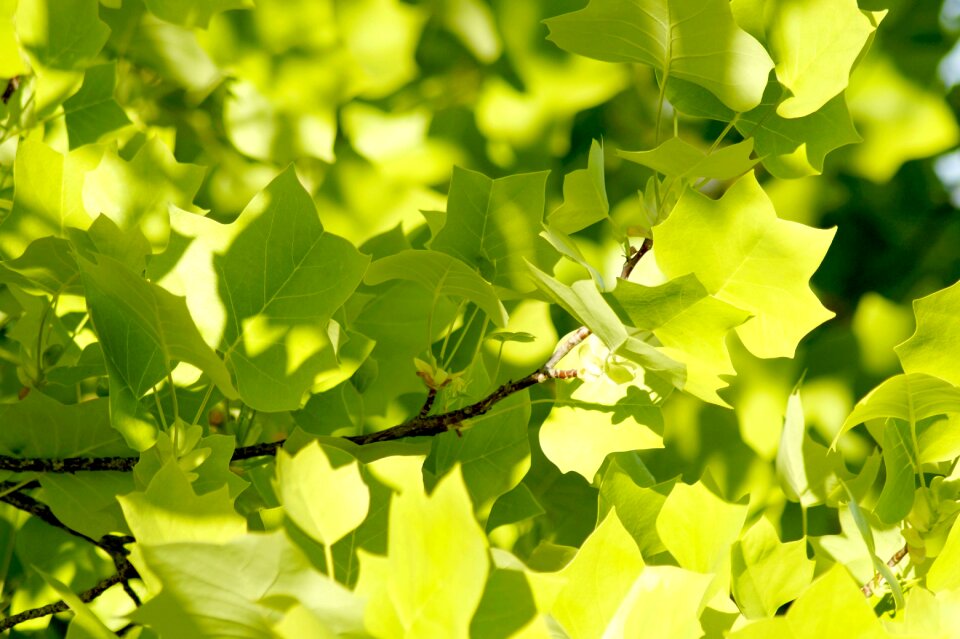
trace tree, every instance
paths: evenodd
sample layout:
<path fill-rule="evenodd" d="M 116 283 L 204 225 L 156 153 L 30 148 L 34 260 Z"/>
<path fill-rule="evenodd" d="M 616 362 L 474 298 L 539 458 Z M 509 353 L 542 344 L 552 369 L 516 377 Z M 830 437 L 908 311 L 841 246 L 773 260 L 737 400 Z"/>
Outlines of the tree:
<path fill-rule="evenodd" d="M 643 3 L 591 0 L 585 7 L 475 0 L 319 2 L 23 0 L 0 10 L 0 77 L 7 78 L 0 115 L 0 322 L 0 503 L 4 617 L 0 628 L 48 636 L 665 637 L 945 636 L 958 609 L 957 416 L 960 411 L 960 286 L 953 221 L 938 230 L 943 254 L 905 263 L 945 204 L 898 223 L 904 251 L 882 294 L 915 301 L 913 314 L 875 293 L 867 274 L 892 271 L 851 227 L 819 228 L 805 203 L 853 193 L 834 215 L 904 200 L 945 198 L 906 161 L 943 152 L 957 143 L 957 123 L 942 99 L 900 67 L 943 56 L 945 39 L 916 53 L 914 31 L 932 28 L 931 10 L 844 0 L 653 0 Z M 829 310 L 809 285 L 822 261 L 829 276 L 818 282 Z M 880 211 L 859 227 L 885 229 Z"/>

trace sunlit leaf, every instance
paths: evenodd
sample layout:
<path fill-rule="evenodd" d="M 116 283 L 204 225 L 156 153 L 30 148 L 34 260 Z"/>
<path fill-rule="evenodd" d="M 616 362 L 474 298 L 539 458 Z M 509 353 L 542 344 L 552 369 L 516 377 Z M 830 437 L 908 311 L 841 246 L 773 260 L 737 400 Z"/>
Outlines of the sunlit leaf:
<path fill-rule="evenodd" d="M 662 271 L 671 279 L 692 272 L 713 297 L 750 313 L 753 317 L 735 329 L 749 351 L 760 357 L 791 357 L 800 339 L 812 329 L 833 316 L 820 302 L 809 288 L 808 280 L 825 255 L 835 231 L 815 229 L 778 218 L 771 203 L 752 173 L 733 184 L 720 200 L 715 201 L 693 191 L 684 193 L 670 217 L 654 229 L 656 260 Z"/>
<path fill-rule="evenodd" d="M 768 28 L 768 38 L 778 80 L 793 94 L 777 106 L 777 114 L 786 118 L 799 118 L 813 113 L 846 88 L 852 67 L 885 12 L 875 16 L 860 10 L 855 0 L 787 0 L 779 3 L 772 23 Z"/>
<path fill-rule="evenodd" d="M 750 139 L 707 153 L 678 137 L 671 137 L 653 150 L 629 152 L 618 150 L 618 155 L 625 159 L 651 168 L 664 175 L 685 178 L 701 177 L 724 180 L 742 175 L 756 164 L 756 160 L 749 158 L 753 151 L 754 141 Z"/>
<path fill-rule="evenodd" d="M 552 612 L 572 639 L 583 639 L 600 636 L 613 618 L 622 600 L 628 593 L 634 581 L 644 568 L 644 561 L 633 539 L 620 522 L 615 511 L 611 511 L 585 541 L 570 564 L 565 567 L 561 574 L 566 582 L 556 597 Z"/>
<path fill-rule="evenodd" d="M 652 0 L 636 4 L 619 0 L 592 0 L 585 9 L 546 20 L 551 39 L 563 48 L 575 53 L 613 62 L 638 62 L 653 66 L 666 78 L 675 77 L 696 83 L 708 89 L 735 111 L 746 111 L 758 105 L 769 71 L 774 64 L 757 40 L 735 25 L 727 0 Z"/>
<path fill-rule="evenodd" d="M 479 173 L 455 167 L 448 198 L 446 223 L 429 245 L 432 250 L 449 254 L 478 269 L 481 275 L 496 286 L 526 293 L 532 288 L 524 259 L 542 267 L 549 266 L 549 261 L 543 257 L 544 248 L 549 250 L 539 237 L 544 207 L 546 172 L 519 174 L 493 180 Z"/>
<path fill-rule="evenodd" d="M 588 165 L 586 169 L 578 169 L 565 176 L 563 187 L 564 200 L 562 205 L 548 214 L 546 224 L 564 234 L 573 233 L 606 218 L 609 212 L 609 204 L 605 188 L 603 146 L 596 141 L 592 142 L 588 158 Z"/>
<path fill-rule="evenodd" d="M 400 279 L 416 282 L 432 293 L 434 297 L 444 295 L 470 300 L 480 306 L 491 320 L 500 327 L 505 326 L 507 319 L 506 311 L 492 286 L 460 260 L 449 255 L 435 251 L 406 250 L 396 254 L 382 258 L 371 265 L 365 277 L 365 282 L 370 285 L 374 285 L 393 280 Z"/>
<path fill-rule="evenodd" d="M 912 336 L 895 349 L 906 373 L 924 373 L 947 381 L 956 386 L 960 386 L 960 322 L 957 318 L 960 314 L 960 281 L 951 286 L 914 301 L 913 307 L 916 318 L 916 330 Z"/>

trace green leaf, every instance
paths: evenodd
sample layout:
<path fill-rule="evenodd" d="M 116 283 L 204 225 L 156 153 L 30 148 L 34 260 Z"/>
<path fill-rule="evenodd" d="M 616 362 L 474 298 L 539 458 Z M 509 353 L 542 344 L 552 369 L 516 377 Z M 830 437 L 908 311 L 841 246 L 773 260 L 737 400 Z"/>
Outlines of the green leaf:
<path fill-rule="evenodd" d="M 648 0 L 639 4 L 620 0 L 592 0 L 585 9 L 546 20 L 550 33 L 549 38 L 567 51 L 610 62 L 638 62 L 652 66 L 668 79 L 674 77 L 693 82 L 709 90 L 734 111 L 747 111 L 758 104 L 773 62 L 761 45 L 734 22 L 727 0 Z"/>
<path fill-rule="evenodd" d="M 768 639 L 817 637 L 821 639 L 876 639 L 887 636 L 869 604 L 842 565 L 836 564 L 820 577 L 792 604 L 785 617 L 765 619 L 743 627 L 729 634 L 730 639 Z"/>
<path fill-rule="evenodd" d="M 812 581 L 814 572 L 814 562 L 807 558 L 805 539 L 785 543 L 781 542 L 773 526 L 765 517 L 761 517 L 733 546 L 732 557 L 732 593 L 744 615 L 750 618 L 772 617 L 779 607 L 800 595 Z"/>
<path fill-rule="evenodd" d="M 71 619 L 67 634 L 70 639 L 112 639 L 116 636 L 72 589 L 62 582 L 43 571 L 38 569 L 37 571 L 42 577 L 60 596 L 75 616 Z"/>
<path fill-rule="evenodd" d="M 729 549 L 733 542 L 738 538 L 746 517 L 747 509 L 746 505 L 731 504 L 719 498 L 699 482 L 693 485 L 678 483 L 667 497 L 656 521 L 656 529 L 663 543 L 682 567 L 705 573 L 716 572 L 722 574 L 724 565 L 730 560 Z M 711 521 L 710 528 L 693 525 L 697 521 Z"/>
<path fill-rule="evenodd" d="M 91 67 L 85 71 L 83 84 L 77 93 L 64 102 L 63 106 L 70 149 L 96 142 L 105 134 L 131 123 L 113 96 L 116 83 L 116 61 Z"/>
<path fill-rule="evenodd" d="M 944 591 L 955 591 L 960 585 L 960 575 L 956 568 L 960 559 L 960 525 L 955 521 L 952 526 L 942 549 L 927 572 L 926 579 L 927 588 L 938 594 Z"/>
<path fill-rule="evenodd" d="M 545 247 L 539 237 L 543 213 L 547 172 L 519 174 L 493 180 L 479 173 L 455 167 L 448 198 L 446 223 L 430 243 L 430 248 L 453 256 L 469 265 L 479 268 L 480 274 L 496 286 L 524 293 L 531 290 L 524 259 L 543 267 L 550 265 L 543 255 Z"/>
<path fill-rule="evenodd" d="M 324 447 L 314 441 L 292 456 L 282 450 L 278 451 L 276 468 L 277 476 L 277 492 L 286 513 L 297 525 L 314 539 L 327 546 L 331 546 L 360 525 L 367 515 L 370 497 L 368 488 L 361 477 L 357 461 L 345 451 Z"/>
<path fill-rule="evenodd" d="M 685 275 L 657 287 L 646 287 L 621 279 L 615 290 L 605 297 L 614 299 L 614 307 L 628 317 L 634 327 L 652 331 L 664 346 L 663 353 L 687 366 L 684 390 L 704 400 L 723 406 L 728 404 L 717 395 L 717 390 L 727 386 L 719 375 L 735 375 L 735 371 L 725 341 L 728 331 L 744 323 L 750 317 L 749 313 L 710 295 L 694 275 Z"/>
<path fill-rule="evenodd" d="M 334 636 L 367 637 L 362 624 L 362 605 L 357 598 L 334 582 L 317 573 L 302 552 L 298 550 L 281 531 L 265 535 L 245 535 L 225 543 L 195 542 L 141 547 L 142 563 L 163 589 L 130 616 L 135 622 L 152 628 L 162 636 L 193 637 L 229 636 L 250 639 L 273 636 L 269 626 L 298 601 L 318 618 Z"/>
<path fill-rule="evenodd" d="M 779 4 L 767 32 L 771 55 L 776 63 L 777 78 L 792 94 L 777 107 L 777 114 L 786 118 L 799 118 L 815 112 L 846 88 L 853 67 L 886 11 L 873 15 L 859 9 L 856 0 L 787 0 Z"/>
<path fill-rule="evenodd" d="M 605 516 L 610 509 L 616 508 L 624 528 L 629 532 L 636 542 L 643 556 L 649 558 L 667 550 L 657 534 L 655 523 L 666 497 L 677 482 L 673 479 L 656 484 L 652 477 L 638 477 L 639 472 L 623 460 L 630 458 L 630 453 L 612 455 L 600 484 L 599 516 Z"/>
<path fill-rule="evenodd" d="M 956 386 L 960 386 L 960 323 L 960 281 L 949 287 L 914 301 L 913 306 L 916 322 L 916 331 L 910 338 L 895 348 L 906 373 L 925 373 L 947 381 Z"/>
<path fill-rule="evenodd" d="M 591 144 L 587 169 L 578 169 L 566 175 L 563 184 L 564 203 L 547 215 L 546 225 L 564 234 L 574 233 L 606 218 L 609 212 L 609 203 L 607 198 L 604 173 L 603 146 L 595 140 Z"/>
<path fill-rule="evenodd" d="M 910 428 L 915 428 L 915 424 L 893 419 L 884 423 L 882 444 L 884 465 L 886 472 L 886 480 L 882 491 L 873 511 L 883 523 L 894 524 L 905 518 L 913 506 L 915 494 L 915 476 L 920 468 L 912 452 Z"/>
<path fill-rule="evenodd" d="M 668 139 L 653 150 L 632 152 L 618 151 L 618 155 L 627 160 L 650 168 L 663 175 L 684 178 L 704 177 L 714 179 L 725 180 L 742 175 L 753 167 L 758 161 L 750 158 L 753 151 L 754 141 L 750 139 L 709 152 L 704 151 L 678 137 L 673 137 Z"/>
<path fill-rule="evenodd" d="M 459 465 L 468 491 L 478 513 L 486 515 L 496 499 L 518 485 L 530 467 L 530 449 L 528 437 L 528 423 L 530 419 L 530 400 L 527 392 L 514 394 L 498 404 L 491 414 L 472 421 L 472 426 L 460 432 L 448 432 L 433 438 L 433 453 L 435 460 L 435 475 L 440 476 Z"/>
<path fill-rule="evenodd" d="M 46 68 L 67 70 L 81 69 L 91 64 L 108 39 L 111 30 L 98 18 L 98 0 L 36 0 L 29 2 L 20 2 L 16 16 L 17 29 L 21 45 L 36 60 Z"/>
<path fill-rule="evenodd" d="M 671 279 L 692 272 L 713 296 L 753 315 L 751 319 L 736 328 L 739 337 L 751 352 L 760 357 L 792 357 L 799 341 L 806 333 L 833 316 L 819 301 L 809 287 L 808 280 L 822 260 L 836 230 L 822 230 L 778 219 L 772 205 L 752 173 L 733 184 L 720 200 L 714 201 L 695 191 L 686 191 L 667 220 L 654 228 L 656 260 L 664 274 Z"/>
<path fill-rule="evenodd" d="M 557 595 L 551 611 L 572 639 L 584 639 L 601 636 L 613 618 L 621 602 L 644 567 L 644 561 L 634 540 L 624 528 L 614 510 L 610 512 L 584 542 L 574 558 L 560 573 L 566 582 Z"/>
<path fill-rule="evenodd" d="M 530 586 L 524 572 L 520 570 L 501 568 L 495 568 L 490 574 L 480 603 L 470 625 L 470 636 L 494 639 L 506 639 L 513 637 L 527 625 L 537 612 Z"/>
<path fill-rule="evenodd" d="M 116 499 L 117 495 L 128 494 L 136 488 L 131 473 L 98 471 L 67 474 L 45 474 L 40 477 L 40 482 L 44 490 L 43 500 L 65 525 L 94 539 L 98 539 L 105 534 L 126 530 L 123 514 Z"/>
<path fill-rule="evenodd" d="M 498 498 L 491 508 L 486 524 L 486 531 L 491 531 L 499 526 L 511 524 L 535 517 L 545 513 L 543 508 L 526 484 L 522 483 Z"/>
<path fill-rule="evenodd" d="M 78 456 L 95 457 L 100 456 L 129 455 L 131 452 L 117 432 L 111 428 L 108 402 L 105 398 L 68 405 L 63 404 L 40 392 L 32 392 L 18 402 L 0 405 L 0 423 L 13 425 L 17 428 L 0 428 L 0 453 L 18 457 L 60 458 Z"/>
<path fill-rule="evenodd" d="M 196 495 L 187 475 L 175 459 L 171 459 L 154 475 L 145 491 L 134 492 L 117 497 L 130 529 L 141 546 L 155 546 L 183 542 L 224 543 L 242 536 L 246 531 L 246 520 L 234 510 L 233 501 L 226 486 L 201 496 Z"/>
<path fill-rule="evenodd" d="M 192 202 L 204 178 L 206 168 L 197 165 L 177 162 L 171 150 L 156 137 L 152 137 L 141 146 L 129 161 L 120 156 L 114 148 L 106 152 L 97 168 L 87 174 L 84 182 L 83 197 L 86 209 L 108 215 L 122 230 L 139 226 L 155 249 L 163 249 L 169 240 L 170 226 L 168 207 L 173 204 L 181 208 L 194 210 Z"/>
<path fill-rule="evenodd" d="M 13 17 L 16 13 L 17 3 L 7 0 L 0 4 L 0 78 L 12 78 L 24 74 L 26 70 L 19 50 Z"/>
<path fill-rule="evenodd" d="M 811 487 L 806 468 L 804 452 L 804 445 L 808 438 L 803 407 L 798 388 L 788 398 L 784 422 L 776 457 L 776 469 L 782 489 L 789 500 L 806 504 L 810 496 Z"/>
<path fill-rule="evenodd" d="M 740 116 L 736 121 L 736 128 L 743 136 L 753 138 L 755 145 L 755 150 L 765 168 L 778 178 L 795 178 L 818 174 L 823 171 L 825 157 L 832 151 L 843 146 L 860 142 L 861 138 L 853 124 L 844 94 L 837 95 L 815 112 L 800 118 L 788 119 L 778 115 L 776 109 L 782 98 L 783 88 L 772 80 L 764 93 L 761 104 L 756 108 Z"/>
<path fill-rule="evenodd" d="M 559 305 L 579 322 L 595 333 L 611 351 L 615 351 L 625 344 L 629 336 L 622 322 L 601 295 L 592 280 L 583 280 L 575 282 L 569 287 L 531 265 L 528 265 L 536 285 L 555 303 Z"/>
<path fill-rule="evenodd" d="M 0 222 L 0 253 L 7 258 L 19 257 L 32 241 L 50 235 L 62 237 L 68 227 L 84 229 L 91 225 L 91 218 L 86 212 L 81 195 L 84 172 L 96 165 L 100 157 L 88 149 L 81 149 L 63 156 L 42 142 L 29 138 L 19 144 L 14 164 L 14 197 L 13 208 Z"/>
<path fill-rule="evenodd" d="M 477 304 L 498 327 L 506 326 L 507 314 L 493 287 L 459 259 L 437 251 L 415 250 L 408 249 L 396 254 L 379 259 L 370 266 L 364 280 L 367 285 L 375 285 L 388 281 L 400 279 L 416 282 L 432 293 L 435 298 L 442 295 L 466 299 Z"/>
<path fill-rule="evenodd" d="M 575 471 L 591 483 L 607 455 L 614 452 L 663 447 L 658 433 L 662 433 L 662 414 L 648 393 L 634 386 L 617 384 L 608 379 L 602 378 L 596 381 L 586 380 L 569 390 L 572 385 L 561 387 L 557 403 L 544 422 L 539 433 L 540 445 L 547 458 L 563 472 Z M 630 404 L 630 416 L 617 414 L 610 407 L 621 402 Z"/>
<path fill-rule="evenodd" d="M 207 28 L 210 18 L 215 14 L 234 9 L 254 8 L 250 0 L 145 0 L 146 7 L 155 15 L 163 20 L 190 28 L 195 27 Z"/>
<path fill-rule="evenodd" d="M 834 444 L 847 431 L 857 425 L 872 419 L 885 418 L 894 418 L 910 423 L 914 423 L 937 415 L 960 412 L 960 389 L 941 379 L 921 373 L 909 373 L 894 376 L 884 381 L 858 402 L 854 409 L 846 419 L 834 439 Z"/>
<path fill-rule="evenodd" d="M 475 520 L 471 503 L 459 471 L 455 469 L 439 481 L 431 496 L 426 495 L 419 486 L 409 485 L 391 503 L 387 558 L 383 562 L 383 573 L 370 575 L 371 581 L 366 582 L 367 555 L 362 555 L 361 580 L 356 592 L 367 597 L 366 627 L 377 636 L 394 636 L 395 631 L 409 637 L 430 636 L 466 639 L 471 621 L 481 599 L 489 568 L 486 537 Z"/>
<path fill-rule="evenodd" d="M 227 397 L 237 397 L 225 364 L 203 340 L 195 326 L 183 299 L 140 277 L 112 258 L 100 255 L 96 264 L 81 259 L 81 271 L 91 318 L 100 340 L 111 381 L 111 409 L 114 425 L 134 448 L 142 450 L 153 444 L 154 432 L 136 416 L 135 403 L 172 372 L 175 362 L 187 362 L 204 371 Z"/>
<path fill-rule="evenodd" d="M 871 607 L 850 575 L 842 565 L 837 564 L 819 578 L 796 600 L 787 613 L 787 619 L 796 637 L 816 637 L 824 639 L 846 639 L 881 636 L 881 626 Z"/>
<path fill-rule="evenodd" d="M 331 342 L 329 322 L 333 314 L 357 288 L 369 261 L 343 238 L 324 231 L 314 204 L 290 167 L 273 180 L 259 196 L 253 200 L 234 223 L 239 231 L 224 254 L 214 256 L 213 265 L 219 276 L 219 292 L 226 309 L 226 325 L 223 341 L 226 361 L 234 376 L 241 399 L 251 407 L 263 411 L 293 410 L 300 407 L 316 376 L 328 368 L 325 351 Z"/>
<path fill-rule="evenodd" d="M 632 586 L 613 621 L 607 629 L 608 636 L 639 637 L 654 639 L 699 639 L 704 636 L 704 630 L 699 619 L 705 606 L 704 598 L 712 577 L 672 566 L 649 566 L 644 569 Z"/>
<path fill-rule="evenodd" d="M 18 259 L 3 262 L 0 266 L 0 279 L 14 283 L 27 292 L 33 294 L 45 294 L 56 296 L 68 291 L 77 292 L 81 289 L 79 281 L 79 272 L 71 245 L 68 241 L 51 236 L 46 236 L 33 241 Z"/>

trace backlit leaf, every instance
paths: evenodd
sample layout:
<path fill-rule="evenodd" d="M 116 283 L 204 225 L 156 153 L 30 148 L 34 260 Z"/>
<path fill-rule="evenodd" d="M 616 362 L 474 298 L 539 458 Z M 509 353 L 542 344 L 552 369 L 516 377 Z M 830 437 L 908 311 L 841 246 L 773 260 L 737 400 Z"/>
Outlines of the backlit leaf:
<path fill-rule="evenodd" d="M 653 229 L 656 259 L 662 271 L 671 279 L 692 272 L 713 297 L 750 313 L 753 317 L 735 329 L 749 351 L 760 357 L 792 357 L 800 339 L 812 329 L 833 316 L 820 302 L 809 288 L 808 280 L 825 255 L 835 231 L 817 229 L 778 219 L 772 205 L 753 174 L 748 174 L 733 185 L 720 200 L 714 201 L 694 191 L 685 192 L 668 219 Z"/>
<path fill-rule="evenodd" d="M 774 64 L 757 40 L 735 25 L 727 0 L 646 0 L 634 3 L 621 0 L 592 0 L 585 9 L 546 20 L 551 39 L 561 47 L 575 53 L 611 62 L 637 62 L 653 66 L 666 78 L 675 77 L 696 83 L 708 89 L 734 111 L 746 111 L 758 105 L 769 70 Z"/>

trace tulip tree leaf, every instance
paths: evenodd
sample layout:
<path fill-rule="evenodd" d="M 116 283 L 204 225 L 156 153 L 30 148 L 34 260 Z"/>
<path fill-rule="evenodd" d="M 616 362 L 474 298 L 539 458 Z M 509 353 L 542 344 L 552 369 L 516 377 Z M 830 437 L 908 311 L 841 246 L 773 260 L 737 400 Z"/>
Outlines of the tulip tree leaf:
<path fill-rule="evenodd" d="M 83 83 L 79 91 L 64 102 L 63 106 L 67 128 L 69 143 L 71 149 L 97 141 L 103 135 L 127 125 L 131 122 L 113 96 L 116 80 L 116 62 L 91 67 L 86 71 Z"/>
<path fill-rule="evenodd" d="M 43 66 L 53 69 L 68 70 L 81 69 L 90 64 L 104 46 L 110 34 L 110 29 L 98 17 L 99 0 L 38 0 L 31 2 L 20 2 L 16 16 L 17 29 L 21 45 Z"/>
<path fill-rule="evenodd" d="M 611 62 L 637 62 L 652 66 L 667 78 L 675 77 L 695 83 L 709 90 L 731 109 L 742 112 L 755 107 L 759 102 L 773 62 L 758 41 L 736 25 L 727 0 L 645 0 L 641 2 L 622 0 L 591 0 L 586 8 L 546 20 L 550 33 L 549 38 L 562 48 L 581 55 Z"/>
<path fill-rule="evenodd" d="M 776 112 L 784 90 L 775 82 L 771 82 L 764 93 L 761 104 L 756 108 L 740 116 L 736 122 L 736 128 L 743 136 L 753 138 L 755 145 L 755 150 L 762 163 L 773 175 L 783 178 L 795 178 L 822 173 L 826 155 L 837 148 L 862 141 L 853 124 L 844 94 L 836 95 L 817 110 L 805 116 L 792 119 L 784 118 Z"/>
<path fill-rule="evenodd" d="M 845 420 L 834 441 L 856 425 L 872 419 L 881 419 L 892 418 L 908 422 L 921 420 L 943 414 L 960 413 L 960 389 L 941 379 L 921 373 L 909 373 L 895 376 L 884 381 L 859 401 L 850 414 Z"/>
<path fill-rule="evenodd" d="M 636 544 L 619 519 L 615 510 L 611 510 L 583 544 L 573 559 L 563 570 L 561 574 L 565 582 L 554 603 L 552 613 L 572 637 L 600 637 L 613 618 L 621 602 L 630 590 L 634 581 L 644 569 L 644 561 Z"/>
<path fill-rule="evenodd" d="M 749 313 L 710 295 L 694 275 L 685 275 L 657 287 L 646 287 L 621 279 L 615 290 L 606 296 L 615 300 L 615 308 L 622 309 L 634 327 L 652 331 L 664 346 L 664 353 L 686 365 L 685 390 L 707 401 L 721 405 L 727 405 L 716 393 L 727 384 L 718 376 L 735 374 L 725 342 L 726 333 L 749 319 Z"/>
<path fill-rule="evenodd" d="M 913 305 L 917 327 L 915 333 L 907 340 L 895 348 L 906 373 L 924 373 L 938 377 L 951 383 L 956 386 L 960 386 L 960 322 L 956 321 L 960 313 L 960 281 L 951 286 L 915 301 Z"/>
<path fill-rule="evenodd" d="M 95 166 L 99 159 L 82 148 L 64 156 L 42 142 L 30 137 L 19 144 L 14 162 L 14 198 L 12 210 L 0 220 L 0 254 L 9 259 L 20 256 L 32 241 L 48 235 L 63 236 L 70 227 L 85 229 L 90 226 L 92 219 L 87 213 L 82 198 L 83 173 Z"/>
<path fill-rule="evenodd" d="M 564 234 L 574 233 L 606 218 L 609 212 L 609 206 L 605 186 L 603 148 L 597 141 L 593 141 L 589 152 L 587 168 L 576 170 L 565 176 L 563 184 L 564 203 L 547 216 L 547 226 Z"/>
<path fill-rule="evenodd" d="M 331 546 L 359 526 L 367 515 L 370 499 L 369 490 L 361 477 L 358 462 L 343 450 L 323 447 L 314 441 L 292 456 L 282 450 L 278 451 L 277 464 L 277 492 L 288 516 L 305 532 L 324 545 Z M 337 467 L 332 466 L 334 462 L 340 462 Z"/>
<path fill-rule="evenodd" d="M 744 614 L 751 618 L 768 617 L 773 616 L 781 605 L 793 600 L 804 591 L 813 579 L 814 562 L 807 558 L 805 539 L 784 543 L 780 541 L 772 524 L 762 516 L 733 546 L 732 584 L 733 595 Z"/>
<path fill-rule="evenodd" d="M 345 239 L 324 231 L 313 202 L 290 167 L 271 182 L 234 223 L 240 229 L 224 254 L 215 256 L 213 262 L 219 277 L 220 295 L 227 312 L 224 340 L 225 359 L 235 378 L 240 397 L 248 406 L 267 411 L 291 410 L 299 408 L 316 375 L 327 368 L 326 352 L 331 340 L 326 329 L 330 318 L 359 285 L 369 260 Z"/>
<path fill-rule="evenodd" d="M 815 112 L 846 88 L 852 68 L 877 26 L 877 19 L 871 14 L 860 10 L 855 0 L 786 0 L 779 3 L 768 31 L 768 39 L 778 81 L 792 93 L 777 106 L 777 114 L 786 118 L 799 118 Z"/>
<path fill-rule="evenodd" d="M 409 249 L 380 259 L 373 263 L 368 270 L 364 281 L 370 286 L 397 279 L 415 282 L 423 286 L 435 296 L 442 295 L 470 300 L 478 305 L 496 325 L 502 327 L 506 325 L 507 314 L 493 287 L 472 269 L 458 259 L 437 251 L 415 250 Z"/>
<path fill-rule="evenodd" d="M 750 313 L 753 317 L 736 328 L 739 337 L 751 352 L 760 357 L 792 357 L 799 341 L 806 333 L 834 315 L 820 304 L 807 282 L 824 257 L 836 230 L 821 230 L 778 219 L 772 205 L 752 173 L 736 182 L 720 200 L 714 201 L 699 193 L 689 190 L 682 196 L 668 219 L 653 229 L 657 263 L 667 277 L 674 278 L 692 272 L 714 297 Z"/>
<path fill-rule="evenodd" d="M 175 362 L 187 362 L 204 371 L 226 396 L 235 397 L 236 393 L 225 364 L 203 340 L 187 309 L 184 299 L 133 273 L 121 263 L 105 255 L 98 255 L 96 263 L 81 259 L 81 272 L 91 318 L 100 340 L 111 382 L 111 412 L 114 423 L 130 444 L 141 450 L 151 444 L 148 428 L 137 415 L 136 402 L 162 380 L 170 375 Z"/>
<path fill-rule="evenodd" d="M 524 261 L 529 260 L 541 266 L 546 266 L 543 252 L 546 247 L 538 236 L 541 228 L 544 206 L 547 172 L 517 174 L 494 180 L 476 172 L 455 167 L 449 192 L 446 222 L 429 245 L 432 250 L 446 253 L 478 269 L 481 275 L 496 286 L 527 293 L 531 288 Z"/>
<path fill-rule="evenodd" d="M 756 164 L 756 160 L 750 158 L 755 143 L 750 139 L 707 153 L 677 137 L 671 137 L 653 150 L 630 152 L 618 151 L 618 155 L 629 161 L 649 167 L 664 175 L 686 178 L 701 177 L 724 180 L 742 175 Z"/>
<path fill-rule="evenodd" d="M 361 560 L 361 579 L 356 591 L 368 597 L 366 620 L 368 629 L 377 636 L 394 636 L 398 631 L 407 636 L 467 637 L 471 619 L 480 602 L 489 568 L 486 537 L 474 517 L 473 508 L 459 470 L 455 469 L 439 481 L 431 495 L 426 495 L 420 486 L 409 486 L 393 499 L 390 507 L 387 557 L 383 559 L 382 574 L 367 569 L 377 561 L 368 562 L 365 554 Z"/>

